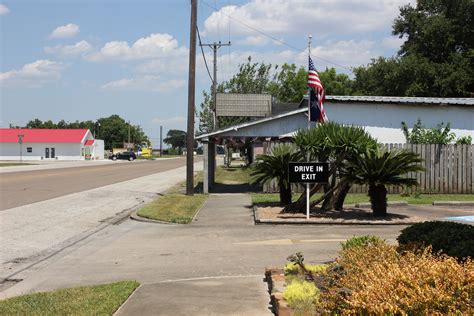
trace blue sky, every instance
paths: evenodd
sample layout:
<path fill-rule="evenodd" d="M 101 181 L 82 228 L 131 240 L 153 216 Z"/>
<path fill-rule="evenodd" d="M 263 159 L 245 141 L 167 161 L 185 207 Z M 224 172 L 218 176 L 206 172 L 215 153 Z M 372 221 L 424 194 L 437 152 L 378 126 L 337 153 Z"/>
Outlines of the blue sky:
<path fill-rule="evenodd" d="M 157 140 L 160 124 L 166 131 L 171 128 L 186 129 L 190 0 L 80 0 L 31 1 L 0 1 L 1 52 L 0 75 L 1 126 L 22 125 L 34 118 L 57 121 L 94 120 L 117 113 L 134 124 L 140 125 L 153 140 Z M 272 0 L 237 1 L 233 0 L 199 0 L 198 23 L 203 42 L 231 41 L 233 46 L 220 48 L 218 58 L 218 80 L 228 79 L 251 54 L 253 60 L 274 64 L 291 63 L 307 66 L 307 35 L 313 34 L 313 58 L 318 69 L 335 66 L 338 71 L 350 74 L 349 68 L 363 64 L 378 56 L 393 56 L 398 50 L 402 40 L 391 35 L 391 23 L 398 16 L 399 6 L 406 4 L 407 0 L 366 1 Z M 197 66 L 196 107 L 202 101 L 202 90 L 208 89 L 211 83 L 205 69 L 201 53 L 198 47 Z M 205 48 L 208 63 L 212 66 L 212 51 Z"/>

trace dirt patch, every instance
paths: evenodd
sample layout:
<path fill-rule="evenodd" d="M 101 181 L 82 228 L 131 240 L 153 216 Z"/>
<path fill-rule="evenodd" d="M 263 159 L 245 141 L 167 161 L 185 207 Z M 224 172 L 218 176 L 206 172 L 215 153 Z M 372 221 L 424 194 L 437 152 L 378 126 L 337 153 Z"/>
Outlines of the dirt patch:
<path fill-rule="evenodd" d="M 395 212 L 389 212 L 386 217 L 380 218 L 373 216 L 371 211 L 369 210 L 357 208 L 347 208 L 342 211 L 331 211 L 322 213 L 317 211 L 311 213 L 309 219 L 306 218 L 306 214 L 298 213 L 283 213 L 283 209 L 281 206 L 265 204 L 266 205 L 255 205 L 254 208 L 256 220 L 257 223 L 286 224 L 296 223 L 321 224 L 398 224 L 402 225 L 425 221 L 427 220 L 426 218 Z"/>

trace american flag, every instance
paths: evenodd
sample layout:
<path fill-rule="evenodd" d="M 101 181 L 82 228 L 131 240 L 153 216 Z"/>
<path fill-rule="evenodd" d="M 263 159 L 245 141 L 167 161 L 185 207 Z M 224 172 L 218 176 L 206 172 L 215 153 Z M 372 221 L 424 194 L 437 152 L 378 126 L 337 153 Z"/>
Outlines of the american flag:
<path fill-rule="evenodd" d="M 328 121 L 327 117 L 324 110 L 323 103 L 325 96 L 325 92 L 317 72 L 312 61 L 311 57 L 309 57 L 308 85 L 310 89 L 309 99 L 310 115 L 310 121 L 319 122 L 323 123 Z"/>

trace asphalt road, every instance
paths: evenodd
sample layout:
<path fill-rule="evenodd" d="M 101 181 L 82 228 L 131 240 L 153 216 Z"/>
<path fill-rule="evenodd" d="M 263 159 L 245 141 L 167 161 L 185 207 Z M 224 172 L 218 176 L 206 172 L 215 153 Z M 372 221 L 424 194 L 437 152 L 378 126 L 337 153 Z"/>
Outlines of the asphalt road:
<path fill-rule="evenodd" d="M 70 194 L 100 187 L 132 179 L 177 168 L 184 166 L 186 162 L 185 158 L 175 158 L 177 159 L 146 161 L 124 162 L 119 162 L 103 165 L 69 168 L 15 172 L 0 174 L 0 210 L 4 210 L 41 201 L 59 197 Z M 201 158 L 194 158 L 197 161 Z"/>

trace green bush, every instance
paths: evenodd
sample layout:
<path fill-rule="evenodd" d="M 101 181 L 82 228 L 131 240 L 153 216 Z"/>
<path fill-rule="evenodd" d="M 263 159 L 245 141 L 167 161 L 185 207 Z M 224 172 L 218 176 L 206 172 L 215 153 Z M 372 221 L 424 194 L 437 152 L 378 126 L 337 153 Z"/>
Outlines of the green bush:
<path fill-rule="evenodd" d="M 440 251 L 450 256 L 457 257 L 460 261 L 467 257 L 474 258 L 474 226 L 460 223 L 435 221 L 431 221 L 429 222 L 417 223 L 402 230 L 401 233 L 397 239 L 401 248 L 414 247 L 423 247 L 431 245 L 434 252 Z"/>
<path fill-rule="evenodd" d="M 294 309 L 297 314 L 312 314 L 315 309 L 315 304 L 317 304 L 319 300 L 320 294 L 319 290 L 314 283 L 309 282 L 295 279 L 286 287 L 283 294 L 283 298 L 287 301 L 289 306 Z"/>
<path fill-rule="evenodd" d="M 384 242 L 382 239 L 376 236 L 366 235 L 362 236 L 355 236 L 351 238 L 344 242 L 341 242 L 342 249 L 345 250 L 351 249 L 357 247 L 366 247 L 372 245 L 377 245 Z"/>

